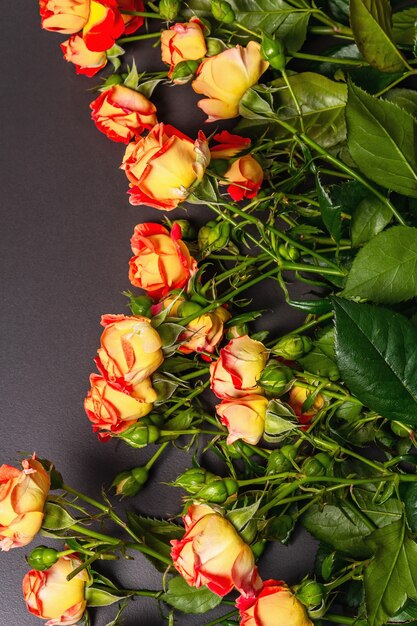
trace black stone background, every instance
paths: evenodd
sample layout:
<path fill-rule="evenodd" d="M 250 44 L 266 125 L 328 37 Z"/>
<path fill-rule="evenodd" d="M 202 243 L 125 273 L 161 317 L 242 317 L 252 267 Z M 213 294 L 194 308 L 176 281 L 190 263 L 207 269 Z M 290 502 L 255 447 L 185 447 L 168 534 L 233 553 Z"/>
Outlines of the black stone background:
<path fill-rule="evenodd" d="M 151 448 L 137 451 L 113 442 L 101 444 L 93 434 L 82 405 L 101 332 L 100 314 L 128 312 L 122 291 L 129 288 L 126 265 L 130 256 L 129 240 L 136 222 L 161 220 L 163 212 L 129 205 L 125 174 L 118 169 L 125 147 L 110 141 L 90 121 L 89 102 L 95 97 L 91 90 L 100 80 L 77 76 L 72 65 L 64 63 L 58 43 L 66 38 L 41 30 L 37 1 L 15 0 L 3 3 L 1 17 L 0 62 L 1 98 L 0 103 L 1 145 L 0 190 L 2 219 L 1 306 L 1 414 L 0 463 L 12 463 L 33 451 L 52 460 L 62 472 L 67 483 L 96 498 L 103 485 L 108 486 L 117 472 L 145 462 L 152 452 Z M 150 484 L 134 499 L 125 500 L 125 505 L 143 514 L 166 516 L 178 513 L 181 492 L 160 483 L 174 479 L 187 465 L 187 454 L 171 449 L 157 466 Z M 0 554 L 0 626 L 31 626 L 41 622 L 27 613 L 21 594 L 21 581 L 28 568 L 23 556 L 44 540 L 39 539 L 28 547 Z M 262 577 L 284 578 L 291 584 L 308 571 L 313 561 L 315 541 L 301 531 L 290 547 L 278 546 L 268 550 L 259 567 Z M 198 98 L 189 87 L 178 88 L 162 87 L 153 94 L 160 120 L 172 123 L 192 137 L 203 124 L 204 116 L 195 105 Z M 262 319 L 262 326 L 273 328 L 277 336 L 298 324 L 301 318 L 284 306 L 278 288 L 270 281 L 257 290 L 254 308 L 264 307 L 270 310 Z M 134 560 L 101 568 L 101 572 L 112 572 L 120 584 L 132 588 L 160 588 L 160 576 L 139 553 Z M 141 599 L 132 603 L 125 614 L 125 626 L 156 626 L 164 623 L 153 600 Z M 134 49 L 138 69 L 158 70 L 161 66 L 158 53 L 149 42 L 128 47 L 127 58 Z M 104 626 L 116 615 L 114 606 L 93 612 L 93 626 Z M 188 213 L 196 225 L 208 220 L 211 212 L 199 206 L 190 206 Z M 180 616 L 177 623 L 183 626 L 200 626 L 210 619 L 199 616 Z M 216 128 L 213 124 L 204 126 L 208 134 Z M 183 208 L 175 214 L 186 218 Z"/>

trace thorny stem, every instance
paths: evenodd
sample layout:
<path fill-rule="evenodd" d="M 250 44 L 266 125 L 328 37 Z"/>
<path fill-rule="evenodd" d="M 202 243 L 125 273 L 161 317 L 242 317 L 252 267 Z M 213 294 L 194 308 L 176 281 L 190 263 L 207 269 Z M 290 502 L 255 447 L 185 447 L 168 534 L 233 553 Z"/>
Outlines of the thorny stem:
<path fill-rule="evenodd" d="M 146 464 L 145 469 L 149 471 L 159 457 L 164 451 L 169 444 L 170 443 L 169 441 L 161 444 L 156 452 Z"/>

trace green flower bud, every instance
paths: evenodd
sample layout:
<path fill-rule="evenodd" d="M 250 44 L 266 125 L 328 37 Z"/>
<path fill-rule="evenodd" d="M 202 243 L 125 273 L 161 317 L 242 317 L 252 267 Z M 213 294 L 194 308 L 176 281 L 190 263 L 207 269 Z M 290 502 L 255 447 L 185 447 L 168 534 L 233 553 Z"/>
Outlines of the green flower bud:
<path fill-rule="evenodd" d="M 152 299 L 148 296 L 138 296 L 137 297 L 131 296 L 129 305 L 134 316 L 135 315 L 142 316 L 150 318 L 152 315 L 151 311 L 152 303 Z"/>
<path fill-rule="evenodd" d="M 183 61 L 177 64 L 174 69 L 171 75 L 171 80 L 176 84 L 180 85 L 185 84 L 194 78 L 195 73 L 200 64 L 200 61 L 187 60 L 189 61 Z"/>
<path fill-rule="evenodd" d="M 258 560 L 262 555 L 266 547 L 267 542 L 264 540 L 260 540 L 250 546 L 256 560 Z"/>
<path fill-rule="evenodd" d="M 263 33 L 262 40 L 261 53 L 264 59 L 268 61 L 273 68 L 279 70 L 284 70 L 286 63 L 285 52 L 285 48 L 283 42 L 279 39 Z"/>
<path fill-rule="evenodd" d="M 279 541 L 283 542 L 289 539 L 290 534 L 294 527 L 294 521 L 290 515 L 284 515 L 286 514 L 274 517 L 269 520 L 263 534 L 266 540 Z"/>
<path fill-rule="evenodd" d="M 229 240 L 231 227 L 227 222 L 218 222 L 211 220 L 198 231 L 198 241 L 199 249 L 203 252 L 210 252 L 214 250 L 220 250 L 226 247 Z"/>
<path fill-rule="evenodd" d="M 289 471 L 293 468 L 290 460 L 282 454 L 281 450 L 276 450 L 269 455 L 266 470 L 267 474 L 277 474 Z"/>
<path fill-rule="evenodd" d="M 229 3 L 224 0 L 212 0 L 211 5 L 211 10 L 214 18 L 219 21 L 228 24 L 230 24 L 234 22 L 236 18 L 235 14 L 232 8 Z"/>
<path fill-rule="evenodd" d="M 262 387 L 271 394 L 275 396 L 279 396 L 288 391 L 290 382 L 293 378 L 293 374 L 290 368 L 275 361 L 270 361 L 265 368 L 257 382 Z"/>
<path fill-rule="evenodd" d="M 332 462 L 332 457 L 328 454 L 324 452 L 319 452 L 319 453 L 315 455 L 315 459 L 319 461 L 325 469 L 327 469 L 331 466 Z"/>
<path fill-rule="evenodd" d="M 296 457 L 297 453 L 297 449 L 294 445 L 290 444 L 286 444 L 286 445 L 281 446 L 280 450 L 284 457 L 291 461 L 294 461 Z"/>
<path fill-rule="evenodd" d="M 295 360 L 301 357 L 312 349 L 312 342 L 307 336 L 293 335 L 287 335 L 279 340 L 272 349 L 272 352 L 276 355 L 289 360 Z"/>
<path fill-rule="evenodd" d="M 197 232 L 195 228 L 191 224 L 188 220 L 182 219 L 177 220 L 173 221 L 173 225 L 178 224 L 181 229 L 182 238 L 187 241 L 191 241 L 195 240 L 197 236 Z"/>
<path fill-rule="evenodd" d="M 299 251 L 293 246 L 286 244 L 280 244 L 278 250 L 280 256 L 284 259 L 290 261 L 296 261 L 299 257 Z"/>
<path fill-rule="evenodd" d="M 241 441 L 237 441 L 233 443 L 228 445 L 227 446 L 227 452 L 230 457 L 234 459 L 241 459 L 244 455 L 248 457 L 252 456 L 254 453 L 251 447 L 247 445 Z"/>
<path fill-rule="evenodd" d="M 178 310 L 178 315 L 181 317 L 185 318 L 189 316 L 189 315 L 193 315 L 198 314 L 200 310 L 202 310 L 203 307 L 199 304 L 193 301 L 184 301 L 179 305 Z"/>
<path fill-rule="evenodd" d="M 219 477 L 201 467 L 193 468 L 187 470 L 176 479 L 173 486 L 181 487 L 191 494 L 195 495 L 203 486 L 219 479 Z"/>
<path fill-rule="evenodd" d="M 163 20 L 169 21 L 173 21 L 176 17 L 178 13 L 180 5 L 180 0 L 160 0 L 158 9 L 161 16 Z"/>
<path fill-rule="evenodd" d="M 39 546 L 35 548 L 27 558 L 27 562 L 32 568 L 39 571 L 43 571 L 48 569 L 58 561 L 59 557 L 59 553 L 55 549 L 44 546 Z"/>
<path fill-rule="evenodd" d="M 238 490 L 238 485 L 236 481 L 230 478 L 224 479 L 218 478 L 220 479 L 215 480 L 204 485 L 196 494 L 196 498 L 218 504 L 223 504 L 231 496 L 236 494 Z"/>
<path fill-rule="evenodd" d="M 320 606 L 322 602 L 325 593 L 325 589 L 323 585 L 313 580 L 306 580 L 294 589 L 297 599 L 303 603 L 308 609 L 313 609 Z"/>
<path fill-rule="evenodd" d="M 122 496 L 134 496 L 141 490 L 148 480 L 148 470 L 144 467 L 137 467 L 117 474 L 111 485 L 112 487 L 116 487 L 116 494 Z"/>
<path fill-rule="evenodd" d="M 154 443 L 160 438 L 160 432 L 158 427 L 151 424 L 141 423 L 142 420 L 136 424 L 117 436 L 131 446 L 135 448 L 141 448 L 145 447 L 149 444 Z"/>
<path fill-rule="evenodd" d="M 119 74 L 110 74 L 112 75 L 108 76 L 106 80 L 100 89 L 100 91 L 104 91 L 107 90 L 116 85 L 119 85 L 123 83 L 123 79 L 121 75 Z"/>
<path fill-rule="evenodd" d="M 321 476 L 326 473 L 326 469 L 319 459 L 315 457 L 310 457 L 312 458 L 307 458 L 304 462 L 302 466 L 302 471 L 305 476 Z"/>
<path fill-rule="evenodd" d="M 231 340 L 235 338 L 244 336 L 249 334 L 249 329 L 247 325 L 245 324 L 239 324 L 241 325 L 232 326 L 228 328 L 226 334 L 226 339 Z"/>
<path fill-rule="evenodd" d="M 211 57 L 209 56 L 214 56 L 221 53 L 222 52 L 226 49 L 226 46 L 222 40 L 215 38 L 213 38 L 209 37 L 211 38 L 206 38 L 206 43 L 207 51 L 206 56 Z"/>

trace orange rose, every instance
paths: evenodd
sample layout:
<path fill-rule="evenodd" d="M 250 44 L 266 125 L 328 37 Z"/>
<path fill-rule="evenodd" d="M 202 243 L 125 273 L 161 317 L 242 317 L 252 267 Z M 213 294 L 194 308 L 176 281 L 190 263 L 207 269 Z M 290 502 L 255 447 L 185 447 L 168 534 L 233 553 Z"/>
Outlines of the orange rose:
<path fill-rule="evenodd" d="M 107 380 L 111 382 L 117 382 L 123 386 L 126 382 L 134 387 L 150 376 L 163 362 L 162 343 L 157 331 L 151 325 L 149 319 L 141 316 L 103 315 L 101 324 L 105 327 L 101 337 L 101 346 L 98 351 L 97 365 Z"/>
<path fill-rule="evenodd" d="M 187 330 L 182 334 L 180 338 L 182 342 L 181 344 L 180 351 L 186 354 L 193 352 L 205 352 L 210 354 L 214 353 L 215 349 L 222 339 L 224 332 L 224 323 L 232 317 L 225 307 L 218 307 L 213 311 L 206 313 L 196 318 L 187 324 Z"/>
<path fill-rule="evenodd" d="M 82 37 L 78 35 L 74 35 L 60 45 L 64 55 L 64 59 L 68 62 L 75 64 L 76 73 L 85 75 L 92 77 L 103 68 L 104 68 L 107 63 L 107 57 L 105 52 L 91 52 L 86 46 Z"/>
<path fill-rule="evenodd" d="M 115 85 L 104 92 L 89 105 L 92 110 L 92 118 L 98 129 L 113 141 L 127 143 L 134 137 L 139 137 L 145 129 L 150 129 L 158 122 L 155 114 L 156 108 L 143 94 L 122 85 Z"/>
<path fill-rule="evenodd" d="M 200 182 L 210 159 L 210 155 L 205 135 L 199 132 L 199 138 L 194 142 L 188 137 L 170 125 L 160 124 L 156 125 L 147 136 L 127 146 L 122 166 L 130 182 L 130 203 L 134 205 L 144 204 L 158 209 L 169 210 L 176 208 L 180 203 L 186 199 L 194 185 Z"/>
<path fill-rule="evenodd" d="M 118 8 L 116 0 L 90 0 L 90 9 L 88 19 L 83 28 L 83 38 L 88 49 L 92 51 L 103 51 L 112 48 L 116 40 L 124 32 L 125 26 L 123 19 Z"/>
<path fill-rule="evenodd" d="M 263 182 L 263 171 L 259 163 L 250 155 L 246 155 L 241 157 L 234 161 L 224 175 L 225 182 L 221 182 L 222 185 L 228 185 L 227 191 L 234 200 L 238 202 L 245 198 L 252 198 L 256 196 Z"/>
<path fill-rule="evenodd" d="M 309 390 L 296 384 L 291 388 L 287 402 L 293 410 L 295 414 L 299 419 L 299 422 L 303 425 L 309 425 L 318 412 L 324 405 L 324 398 L 321 394 L 317 394 L 311 407 L 307 410 L 303 411 L 302 408 L 307 399 L 313 393 Z"/>
<path fill-rule="evenodd" d="M 233 134 L 227 131 L 222 131 L 221 133 L 214 135 L 214 140 L 218 142 L 218 144 L 210 148 L 211 159 L 229 159 L 235 156 L 244 150 L 249 148 L 251 144 L 251 140 L 252 139 Z"/>
<path fill-rule="evenodd" d="M 240 438 L 247 443 L 255 445 L 259 442 L 264 432 L 267 405 L 269 401 L 263 396 L 254 394 L 230 400 L 223 400 L 220 404 L 216 406 L 216 411 L 222 424 L 226 426 L 229 432 L 227 439 L 228 446 Z"/>
<path fill-rule="evenodd" d="M 185 534 L 182 540 L 171 540 L 172 547 L 171 554 L 174 565 L 190 586 L 199 587 L 205 585 L 212 591 L 220 596 L 224 596 L 236 588 L 245 596 L 253 597 L 261 585 L 251 549 L 241 538 L 230 522 L 206 505 L 192 505 L 183 519 L 185 526 Z"/>
<path fill-rule="evenodd" d="M 242 97 L 247 90 L 258 82 L 261 75 L 265 72 L 269 65 L 261 56 L 259 43 L 251 41 L 246 48 L 239 45 L 224 51 L 217 55 L 204 59 L 199 69 L 197 78 L 193 81 L 192 86 L 195 92 L 209 97 L 199 101 L 198 105 L 208 116 L 207 122 L 237 117 L 239 113 L 239 104 Z"/>
<path fill-rule="evenodd" d="M 134 32 L 143 25 L 144 21 L 144 17 L 125 14 L 121 13 L 124 24 L 124 34 L 126 35 L 130 34 Z M 144 12 L 144 4 L 142 0 L 117 0 L 117 4 L 120 11 L 127 11 Z"/>
<path fill-rule="evenodd" d="M 171 66 L 168 75 L 170 77 L 176 65 L 183 61 L 194 60 L 198 60 L 204 57 L 207 51 L 204 35 L 204 26 L 197 17 L 192 17 L 189 22 L 175 24 L 168 30 L 161 31 L 161 52 L 163 62 Z"/>
<path fill-rule="evenodd" d="M 133 285 L 145 290 L 150 297 L 159 299 L 173 289 L 182 288 L 197 270 L 197 262 L 191 256 L 187 247 L 181 239 L 181 229 L 176 223 L 170 232 L 161 225 L 152 223 L 145 223 L 136 225 L 131 241 L 132 249 L 135 256 L 130 259 L 130 265 L 129 278 Z"/>
<path fill-rule="evenodd" d="M 91 389 L 88 393 L 84 403 L 86 413 L 93 425 L 94 432 L 100 431 L 98 435 L 101 440 L 107 440 L 111 433 L 119 434 L 134 424 L 142 417 L 150 413 L 158 396 L 152 386 L 151 380 L 147 378 L 135 386 L 121 385 L 107 381 L 103 376 L 92 374 L 90 378 Z"/>
<path fill-rule="evenodd" d="M 0 466 L 0 549 L 6 551 L 12 548 L 21 547 L 30 543 L 42 526 L 44 505 L 50 488 L 50 477 L 41 464 L 35 457 L 22 461 L 23 470 L 19 470 L 13 466 L 5 465 Z"/>
<path fill-rule="evenodd" d="M 63 625 L 68 626 L 77 624 L 81 620 L 86 608 L 85 587 L 89 580 L 89 575 L 85 569 L 68 581 L 66 577 L 77 567 L 81 565 L 81 561 L 74 555 L 62 556 L 51 568 L 44 571 L 32 570 L 25 575 L 22 586 L 24 598 L 29 612 L 42 619 L 49 619 L 45 626 Z"/>
<path fill-rule="evenodd" d="M 218 398 L 225 399 L 237 398 L 252 394 L 262 394 L 262 389 L 257 385 L 257 381 L 266 365 L 268 354 L 264 345 L 260 342 L 251 339 L 247 334 L 231 340 L 225 347 L 221 349 L 219 359 L 210 366 L 211 389 Z"/>
<path fill-rule="evenodd" d="M 263 582 L 263 587 L 259 594 L 256 598 L 249 598 L 242 596 L 237 599 L 236 605 L 239 610 L 241 619 L 240 626 L 313 626 L 312 622 L 308 617 L 305 607 L 291 592 L 287 585 L 282 581 L 268 580 Z"/>
<path fill-rule="evenodd" d="M 42 28 L 51 31 L 55 31 L 64 34 L 73 34 L 81 30 L 87 22 L 90 10 L 90 0 L 40 0 L 40 11 Z"/>

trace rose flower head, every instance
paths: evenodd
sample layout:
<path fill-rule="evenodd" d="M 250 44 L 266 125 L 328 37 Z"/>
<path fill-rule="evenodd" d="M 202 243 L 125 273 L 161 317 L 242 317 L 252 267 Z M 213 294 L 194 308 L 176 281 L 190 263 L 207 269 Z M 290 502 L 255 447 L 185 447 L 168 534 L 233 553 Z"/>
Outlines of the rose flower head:
<path fill-rule="evenodd" d="M 257 194 L 262 184 L 264 176 L 262 168 L 258 161 L 248 154 L 237 159 L 233 162 L 223 176 L 224 180 L 219 183 L 222 185 L 228 185 L 227 190 L 232 199 L 238 202 L 246 198 L 254 198 Z"/>
<path fill-rule="evenodd" d="M 81 565 L 81 561 L 74 555 L 61 556 L 58 561 L 48 569 L 44 571 L 32 570 L 25 575 L 22 586 L 24 598 L 29 612 L 42 619 L 47 619 L 45 626 L 56 626 L 60 625 L 71 626 L 77 624 L 81 619 L 86 609 L 85 588 L 89 580 L 89 576 L 85 568 L 68 582 L 67 577 L 75 568 Z"/>
<path fill-rule="evenodd" d="M 90 8 L 88 20 L 83 29 L 82 35 L 88 49 L 92 51 L 104 51 L 112 48 L 116 40 L 124 31 L 125 25 L 117 4 L 116 0 L 90 0 Z"/>
<path fill-rule="evenodd" d="M 211 158 L 212 160 L 221 159 L 231 159 L 250 147 L 251 143 L 251 139 L 239 135 L 233 134 L 225 130 L 220 133 L 214 135 L 214 140 L 218 143 L 215 145 L 210 147 Z"/>
<path fill-rule="evenodd" d="M 50 476 L 35 456 L 22 461 L 22 470 L 5 464 L 0 467 L 0 549 L 6 551 L 13 548 L 26 546 L 35 536 L 42 526 L 45 502 L 50 488 Z"/>
<path fill-rule="evenodd" d="M 89 50 L 86 46 L 83 38 L 78 35 L 74 35 L 60 45 L 62 52 L 63 50 L 64 59 L 68 62 L 75 64 L 76 73 L 92 77 L 103 68 L 104 68 L 107 63 L 107 57 L 105 51 L 94 52 Z"/>
<path fill-rule="evenodd" d="M 254 598 L 247 598 L 243 596 L 238 598 L 236 605 L 239 610 L 241 619 L 240 626 L 313 626 L 312 621 L 308 617 L 307 612 L 304 606 L 294 595 L 289 588 L 283 581 L 268 580 L 263 582 L 263 587 L 259 594 Z"/>
<path fill-rule="evenodd" d="M 198 71 L 197 78 L 193 81 L 192 86 L 195 92 L 208 97 L 198 101 L 198 105 L 208 116 L 207 122 L 237 117 L 239 113 L 239 103 L 245 92 L 251 87 L 257 83 L 261 75 L 265 72 L 269 65 L 262 57 L 260 51 L 260 44 L 250 41 L 246 48 L 239 45 L 228 49 L 215 56 L 204 59 Z"/>
<path fill-rule="evenodd" d="M 40 6 L 41 24 L 43 29 L 51 31 L 55 31 L 64 34 L 74 34 L 81 30 L 87 22 L 90 11 L 90 0 L 40 0 Z"/>
<path fill-rule="evenodd" d="M 204 35 L 204 27 L 200 20 L 196 17 L 192 17 L 189 22 L 183 23 L 176 23 L 167 30 L 162 31 L 161 36 L 161 52 L 163 62 L 170 66 L 168 77 L 171 77 L 173 70 L 178 63 L 185 61 L 196 61 L 204 57 L 207 51 Z"/>
<path fill-rule="evenodd" d="M 198 139 L 194 141 L 173 127 L 161 123 L 154 126 L 147 136 L 127 146 L 122 166 L 130 183 L 130 203 L 134 205 L 145 205 L 164 210 L 172 210 L 185 200 L 193 187 L 201 181 L 210 159 L 210 155 L 207 142 L 203 133 L 199 133 Z"/>
<path fill-rule="evenodd" d="M 128 35 L 133 33 L 139 28 L 143 25 L 145 17 L 141 16 L 130 15 L 125 13 L 121 13 L 124 24 L 124 33 L 122 34 Z M 117 4 L 120 11 L 144 12 L 144 2 L 141 0 L 117 0 Z"/>
<path fill-rule="evenodd" d="M 129 88 L 123 85 L 115 85 L 105 91 L 89 105 L 92 111 L 92 118 L 98 129 L 102 132 L 110 139 L 117 142 L 128 143 L 134 136 L 139 137 L 143 132 L 145 128 L 149 130 L 157 123 L 156 112 L 156 108 L 144 95 L 137 91 Z"/>
<path fill-rule="evenodd" d="M 220 419 L 222 424 L 226 426 L 229 432 L 227 439 L 227 444 L 229 445 L 240 439 L 249 444 L 256 445 L 263 435 L 265 427 L 266 412 L 268 404 L 268 400 L 260 395 L 254 394 L 228 400 L 223 400 L 220 404 L 216 406 L 216 411 Z"/>
<path fill-rule="evenodd" d="M 207 505 L 191 505 L 186 515 L 183 519 L 185 526 L 185 534 L 181 540 L 171 540 L 172 547 L 171 554 L 175 567 L 190 586 L 199 587 L 205 585 L 212 591 L 221 596 L 225 596 L 235 588 L 241 592 L 245 597 L 253 597 L 261 585 L 252 551 L 228 520 Z"/>
<path fill-rule="evenodd" d="M 289 393 L 289 397 L 287 401 L 293 410 L 295 414 L 299 419 L 300 423 L 304 425 L 309 425 L 318 412 L 324 405 L 324 398 L 322 394 L 317 394 L 310 408 L 303 410 L 303 405 L 311 395 L 311 391 L 296 384 L 294 384 Z"/>
<path fill-rule="evenodd" d="M 129 278 L 133 285 L 145 290 L 150 297 L 158 299 L 167 294 L 173 289 L 179 289 L 186 285 L 190 277 L 197 272 L 197 263 L 190 253 L 186 245 L 181 239 L 181 227 L 175 223 L 170 232 L 164 226 L 154 223 L 145 223 L 136 225 L 131 241 L 132 249 L 135 256 L 130 259 Z"/>

